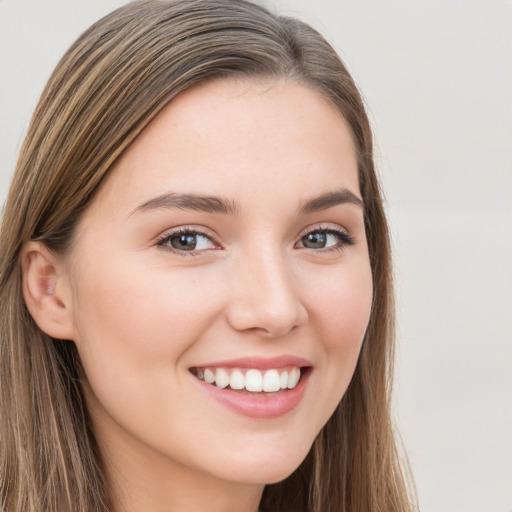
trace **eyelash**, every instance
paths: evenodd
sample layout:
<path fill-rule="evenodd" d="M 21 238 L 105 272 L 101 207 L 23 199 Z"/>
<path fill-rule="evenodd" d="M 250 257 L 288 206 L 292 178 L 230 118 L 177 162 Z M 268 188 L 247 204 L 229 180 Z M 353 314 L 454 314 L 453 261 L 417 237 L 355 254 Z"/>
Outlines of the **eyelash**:
<path fill-rule="evenodd" d="M 339 241 L 333 246 L 324 248 L 314 249 L 309 249 L 318 252 L 343 251 L 347 247 L 351 246 L 355 244 L 355 238 L 349 232 L 345 230 L 340 228 L 328 227 L 317 227 L 307 231 L 299 237 L 299 241 L 302 241 L 306 237 L 311 234 L 317 233 L 335 236 Z M 308 249 L 307 247 L 303 247 L 301 248 Z"/>
<path fill-rule="evenodd" d="M 203 231 L 197 228 L 187 227 L 183 227 L 167 233 L 166 233 L 157 240 L 156 245 L 165 250 L 184 256 L 194 256 L 200 254 L 204 250 L 194 250 L 186 251 L 173 248 L 170 244 L 172 238 L 185 235 L 190 235 L 195 236 L 199 235 L 208 239 L 216 246 L 220 246 L 220 244 L 212 234 Z"/>
<path fill-rule="evenodd" d="M 189 251 L 176 249 L 170 245 L 172 239 L 181 235 L 201 236 L 206 238 L 219 248 L 220 244 L 212 234 L 203 231 L 197 228 L 187 227 L 183 227 L 167 233 L 157 239 L 156 246 L 182 256 L 195 256 L 205 251 L 203 250 L 191 250 Z M 343 251 L 346 247 L 354 245 L 355 241 L 354 237 L 348 232 L 340 228 L 326 227 L 317 227 L 307 231 L 300 236 L 298 243 L 303 241 L 306 236 L 316 233 L 335 236 L 339 242 L 329 247 L 315 249 L 302 246 L 301 249 L 307 249 L 318 252 Z"/>

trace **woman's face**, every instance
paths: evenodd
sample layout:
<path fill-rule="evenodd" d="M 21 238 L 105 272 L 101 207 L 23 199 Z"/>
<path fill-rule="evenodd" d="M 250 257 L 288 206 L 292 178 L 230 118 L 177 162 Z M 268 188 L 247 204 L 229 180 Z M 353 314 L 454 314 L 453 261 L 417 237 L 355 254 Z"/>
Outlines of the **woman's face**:
<path fill-rule="evenodd" d="M 345 392 L 353 374 L 370 313 L 372 284 L 354 146 L 346 123 L 319 93 L 298 84 L 221 80 L 194 87 L 178 96 L 147 128 L 124 153 L 80 221 L 67 264 L 70 274 L 74 336 L 85 371 L 85 394 L 101 447 L 120 469 L 129 460 L 162 468 L 177 468 L 230 482 L 269 483 L 284 479 L 300 464 Z"/>

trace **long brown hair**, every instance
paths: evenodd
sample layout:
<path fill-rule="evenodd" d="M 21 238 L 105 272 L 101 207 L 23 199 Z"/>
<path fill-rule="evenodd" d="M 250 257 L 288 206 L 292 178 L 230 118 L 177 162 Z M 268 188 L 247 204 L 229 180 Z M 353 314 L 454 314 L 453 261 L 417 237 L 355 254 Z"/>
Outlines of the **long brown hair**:
<path fill-rule="evenodd" d="M 9 512 L 84 512 L 112 510 L 104 471 L 80 385 L 78 355 L 72 341 L 52 339 L 39 329 L 27 311 L 22 295 L 20 251 L 29 240 L 42 240 L 52 251 L 63 252 L 72 244 L 75 225 L 116 160 L 151 120 L 180 92 L 203 80 L 232 76 L 283 78 L 309 86 L 328 98 L 350 126 L 359 158 L 359 183 L 365 207 L 365 222 L 374 286 L 373 309 L 355 374 L 342 401 L 314 443 L 308 457 L 287 480 L 264 488 L 261 511 L 330 512 L 408 512 L 412 509 L 390 419 L 390 400 L 393 354 L 393 302 L 388 231 L 373 161 L 371 130 L 359 92 L 342 62 L 328 43 L 309 26 L 295 19 L 277 16 L 256 5 L 240 0 L 143 0 L 130 3 L 97 22 L 76 41 L 61 60 L 45 88 L 30 125 L 21 153 L 5 208 L 0 234 L 0 506 Z"/>

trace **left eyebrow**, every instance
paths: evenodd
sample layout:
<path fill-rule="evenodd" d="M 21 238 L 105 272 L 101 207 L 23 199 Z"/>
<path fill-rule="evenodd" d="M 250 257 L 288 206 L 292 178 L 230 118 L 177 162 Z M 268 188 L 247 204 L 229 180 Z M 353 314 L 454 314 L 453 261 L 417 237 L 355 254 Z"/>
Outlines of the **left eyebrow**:
<path fill-rule="evenodd" d="M 340 204 L 351 203 L 364 208 L 364 204 L 362 200 L 349 190 L 345 188 L 339 190 L 325 193 L 310 200 L 301 206 L 300 211 L 302 213 L 311 213 L 324 210 L 336 206 Z"/>

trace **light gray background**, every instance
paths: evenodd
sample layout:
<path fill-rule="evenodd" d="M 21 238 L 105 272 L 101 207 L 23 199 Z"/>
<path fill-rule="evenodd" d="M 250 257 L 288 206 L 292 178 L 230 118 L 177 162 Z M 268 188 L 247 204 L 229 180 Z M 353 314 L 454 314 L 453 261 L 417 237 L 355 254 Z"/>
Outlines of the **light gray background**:
<path fill-rule="evenodd" d="M 379 167 L 386 193 L 394 243 L 399 322 L 399 340 L 395 413 L 416 479 L 421 508 L 425 512 L 512 512 L 512 226 L 512 2 L 508 0 L 397 0 L 393 1 L 305 0 L 274 0 L 264 4 L 309 21 L 325 35 L 340 52 L 366 97 L 376 136 Z M 120 0 L 0 0 L 0 197 L 3 201 L 28 121 L 44 83 L 63 52 L 80 33 L 99 17 L 125 2 Z"/>

